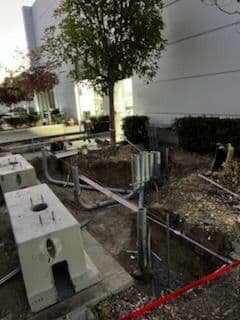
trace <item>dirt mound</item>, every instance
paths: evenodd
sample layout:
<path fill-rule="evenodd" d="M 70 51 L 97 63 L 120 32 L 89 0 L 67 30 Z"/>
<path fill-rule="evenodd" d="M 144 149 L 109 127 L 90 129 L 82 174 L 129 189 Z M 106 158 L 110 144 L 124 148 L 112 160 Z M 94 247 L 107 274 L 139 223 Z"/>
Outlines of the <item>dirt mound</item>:
<path fill-rule="evenodd" d="M 236 193 L 240 193 L 240 160 L 234 160 L 230 162 L 229 162 L 226 167 L 225 167 L 221 170 L 217 172 L 214 172 L 212 175 L 213 180 L 225 187 Z"/>

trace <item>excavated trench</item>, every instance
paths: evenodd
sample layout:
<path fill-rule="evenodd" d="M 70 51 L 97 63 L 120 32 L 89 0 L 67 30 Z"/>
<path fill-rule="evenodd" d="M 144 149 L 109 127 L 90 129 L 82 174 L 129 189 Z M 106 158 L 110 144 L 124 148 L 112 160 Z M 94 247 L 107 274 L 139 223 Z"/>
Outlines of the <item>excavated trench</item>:
<path fill-rule="evenodd" d="M 124 217 L 129 220 L 129 233 L 131 238 L 124 243 L 121 252 L 114 255 L 126 270 L 133 275 L 136 280 L 136 286 L 150 296 L 158 296 L 168 289 L 173 290 L 186 284 L 213 271 L 225 263 L 224 262 L 199 248 L 171 233 L 170 234 L 169 261 L 168 256 L 167 233 L 165 229 L 150 221 L 152 236 L 152 250 L 155 254 L 152 258 L 153 264 L 151 274 L 143 277 L 136 271 L 138 267 L 137 262 L 137 256 L 134 252 L 136 249 L 136 220 L 133 213 L 130 213 Z M 88 175 L 105 186 L 118 187 L 127 187 L 131 182 L 131 165 L 130 161 L 113 161 L 110 159 L 95 159 L 94 161 L 84 160 L 78 157 L 74 157 L 64 161 L 50 159 L 49 164 L 49 171 L 51 175 L 59 178 L 66 179 L 70 172 L 69 169 L 72 165 L 78 164 L 82 173 Z M 181 231 L 200 243 L 223 256 L 228 257 L 232 249 L 231 242 L 226 235 L 220 232 L 211 233 L 211 236 L 200 227 L 189 225 L 184 221 L 175 213 L 170 213 L 170 226 Z M 149 214 L 153 215 L 165 224 L 166 221 L 166 213 L 158 209 L 150 208 Z M 105 248 L 109 248 L 108 237 L 104 234 L 104 241 L 95 235 L 100 233 L 98 229 L 98 233 L 92 234 L 102 243 Z M 115 229 L 115 236 L 121 238 L 121 231 L 116 223 Z M 153 190 L 148 190 L 148 194 L 154 192 Z M 39 162 L 34 166 L 39 168 Z M 157 255 L 162 261 L 155 258 Z M 42 176 L 41 170 L 37 172 Z M 152 207 L 149 203 L 147 207 Z M 109 238 L 114 235 L 109 234 Z M 98 224 L 101 225 L 101 219 Z"/>
<path fill-rule="evenodd" d="M 171 233 L 169 239 L 169 247 L 168 242 L 167 230 L 152 222 L 150 222 L 152 238 L 151 243 L 151 248 L 153 253 L 152 258 L 152 268 L 151 273 L 143 276 L 136 271 L 138 267 L 137 262 L 137 256 L 134 252 L 134 243 L 136 240 L 136 233 L 133 229 L 133 249 L 126 252 L 123 251 L 119 256 L 120 261 L 125 269 L 133 275 L 136 280 L 137 287 L 147 295 L 159 297 L 163 292 L 167 292 L 181 287 L 214 271 L 226 263 L 218 258 Z M 199 229 L 185 225 L 184 228 L 190 230 L 191 238 L 201 244 L 224 257 L 228 257 L 228 255 L 231 250 L 231 244 L 224 234 L 218 233 L 212 234 L 211 240 L 207 238 L 210 236 Z M 170 216 L 171 226 L 180 231 L 174 221 L 175 217 Z M 164 222 L 165 214 L 158 214 L 159 220 Z M 134 229 L 137 224 L 133 224 Z"/>
<path fill-rule="evenodd" d="M 88 176 L 94 180 L 100 183 L 105 186 L 112 187 L 124 188 L 132 184 L 131 171 L 131 162 L 127 160 L 111 160 L 107 158 L 103 159 L 99 158 L 86 158 L 80 155 L 60 160 L 58 160 L 52 157 L 48 158 L 49 173 L 53 176 L 57 178 L 61 177 L 64 181 L 70 175 L 71 177 L 71 167 L 77 165 L 79 168 L 79 173 Z M 32 162 L 36 170 L 38 177 L 44 177 L 42 167 L 42 162 L 40 158 L 35 158 Z"/>
<path fill-rule="evenodd" d="M 168 239 L 167 230 L 152 222 L 150 222 L 152 234 L 152 249 L 158 256 L 162 258 L 161 264 L 154 259 L 153 270 L 154 274 L 155 288 L 156 296 L 163 290 L 167 288 L 173 290 L 177 288 L 212 272 L 225 263 L 216 257 L 199 248 L 193 244 L 175 235 L 170 232 L 169 243 L 168 247 Z M 205 244 L 205 248 L 211 248 L 212 251 L 223 254 L 228 251 L 230 247 L 230 243 L 226 240 L 225 236 L 219 233 L 213 234 L 211 240 L 207 240 L 208 235 L 198 228 L 192 228 L 191 226 L 185 225 L 185 230 L 190 229 L 191 238 L 201 244 Z M 176 230 L 182 230 L 180 226 L 174 223 L 175 215 L 170 215 L 171 226 Z M 157 217 L 164 222 L 165 215 L 160 213 Z"/>

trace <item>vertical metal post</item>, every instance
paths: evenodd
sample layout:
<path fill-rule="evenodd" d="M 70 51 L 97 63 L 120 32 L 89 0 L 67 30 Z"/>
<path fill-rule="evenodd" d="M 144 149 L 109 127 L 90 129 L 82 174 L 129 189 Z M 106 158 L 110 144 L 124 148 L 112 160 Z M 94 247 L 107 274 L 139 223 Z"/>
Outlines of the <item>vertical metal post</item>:
<path fill-rule="evenodd" d="M 154 154 L 154 178 L 159 179 L 161 175 L 161 152 L 157 151 L 153 152 Z"/>
<path fill-rule="evenodd" d="M 140 155 L 140 162 L 141 170 L 140 168 L 141 174 L 141 186 L 142 188 L 145 184 L 146 179 L 145 170 L 145 157 L 146 153 L 145 152 L 141 152 Z"/>
<path fill-rule="evenodd" d="M 137 189 L 140 188 L 141 184 L 140 185 L 141 181 L 141 160 L 140 155 L 141 154 L 137 155 L 135 159 L 136 173 L 136 187 Z"/>
<path fill-rule="evenodd" d="M 151 272 L 153 268 L 152 257 L 152 242 L 151 244 L 152 236 L 151 227 L 149 223 L 147 230 L 148 231 L 147 236 L 147 244 L 148 262 L 148 271 Z M 156 295 L 155 280 L 153 276 L 151 277 L 152 287 L 152 296 L 155 297 Z"/>
<path fill-rule="evenodd" d="M 153 265 L 152 264 L 152 244 L 151 242 L 152 238 L 152 234 L 151 227 L 152 226 L 148 225 L 147 230 L 147 246 L 148 262 L 148 267 L 151 271 Z"/>
<path fill-rule="evenodd" d="M 168 169 L 169 155 L 169 148 L 166 147 L 165 150 L 165 169 Z"/>
<path fill-rule="evenodd" d="M 149 150 L 152 150 L 152 132 L 151 127 L 148 127 L 148 146 Z"/>
<path fill-rule="evenodd" d="M 74 186 L 74 196 L 76 203 L 79 203 L 79 196 L 81 191 L 80 187 L 79 178 L 79 171 L 77 166 L 73 166 L 72 169 L 72 175 Z"/>
<path fill-rule="evenodd" d="M 142 186 L 143 175 L 142 171 L 142 167 L 143 159 L 142 161 L 143 156 L 142 151 L 140 154 L 139 152 L 138 158 L 139 174 L 139 188 L 143 187 Z"/>
<path fill-rule="evenodd" d="M 170 228 L 169 230 L 170 226 L 170 217 L 169 213 L 166 213 L 166 223 L 167 227 L 166 232 L 167 248 L 167 270 L 168 274 L 167 275 L 168 282 L 167 284 L 169 289 L 170 287 Z"/>
<path fill-rule="evenodd" d="M 145 183 L 150 181 L 151 177 L 150 162 L 150 156 L 149 152 L 146 152 L 145 155 Z"/>
<path fill-rule="evenodd" d="M 137 241 L 138 253 L 138 257 L 139 269 L 143 271 L 147 269 L 148 265 L 148 260 L 147 255 L 148 257 L 147 248 L 147 216 L 146 209 L 144 208 L 139 208 L 137 215 Z"/>
<path fill-rule="evenodd" d="M 151 152 L 149 154 L 149 165 L 150 179 L 151 181 L 154 177 L 155 179 L 154 164 L 154 154 L 155 153 Z"/>
<path fill-rule="evenodd" d="M 159 139 L 158 131 L 158 127 L 154 127 L 154 150 L 157 151 L 159 146 L 158 145 L 158 137 Z"/>
<path fill-rule="evenodd" d="M 136 157 L 132 156 L 131 161 L 131 166 L 132 182 L 132 187 L 135 191 L 136 187 L 136 169 L 135 162 L 135 158 Z"/>

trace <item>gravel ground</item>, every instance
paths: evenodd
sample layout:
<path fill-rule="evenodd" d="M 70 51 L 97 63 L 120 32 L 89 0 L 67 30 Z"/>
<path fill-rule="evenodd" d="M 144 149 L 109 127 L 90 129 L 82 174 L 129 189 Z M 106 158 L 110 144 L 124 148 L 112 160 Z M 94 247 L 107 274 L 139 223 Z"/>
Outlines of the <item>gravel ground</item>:
<path fill-rule="evenodd" d="M 187 320 L 198 320 L 203 319 L 210 320 L 239 320 L 240 308 L 239 298 L 240 298 L 239 268 L 238 268 L 209 284 L 204 285 L 200 288 L 193 290 L 161 307 L 155 309 L 141 317 L 137 318 L 140 320 Z M 146 304 L 152 300 L 150 297 L 145 295 L 134 287 L 121 294 L 111 297 L 100 304 L 96 308 L 98 312 L 100 320 L 114 320 Z"/>
<path fill-rule="evenodd" d="M 161 197 L 158 205 L 177 213 L 188 223 L 192 225 L 204 226 L 205 230 L 207 231 L 214 228 L 228 234 L 234 240 L 240 240 L 240 229 L 239 210 L 232 205 L 233 200 L 231 196 L 226 196 L 222 191 L 202 180 L 195 173 L 166 185 L 161 190 Z"/>

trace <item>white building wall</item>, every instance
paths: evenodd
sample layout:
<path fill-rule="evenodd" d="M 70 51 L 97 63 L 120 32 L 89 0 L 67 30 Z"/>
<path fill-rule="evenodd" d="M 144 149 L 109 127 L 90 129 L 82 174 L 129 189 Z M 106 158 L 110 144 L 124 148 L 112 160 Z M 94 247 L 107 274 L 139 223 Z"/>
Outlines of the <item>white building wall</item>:
<path fill-rule="evenodd" d="M 24 7 L 23 10 L 27 39 L 29 43 L 28 47 L 32 49 L 39 47 L 42 43 L 44 32 L 47 27 L 57 22 L 53 17 L 53 12 L 57 7 L 60 1 L 58 0 L 36 0 L 32 7 Z M 59 84 L 54 89 L 56 107 L 63 112 L 67 113 L 71 117 L 79 121 L 79 108 L 75 94 L 75 85 L 73 81 L 68 77 L 68 73 L 70 69 L 70 66 L 65 65 L 59 73 Z M 30 18 L 30 11 L 32 15 Z M 34 36 L 31 34 L 34 33 Z"/>
<path fill-rule="evenodd" d="M 24 6 L 22 12 L 23 12 L 23 16 L 24 22 L 25 32 L 27 43 L 27 47 L 30 52 L 36 48 L 36 44 L 34 27 L 32 9 L 32 7 Z"/>
<path fill-rule="evenodd" d="M 67 113 L 69 116 L 79 120 L 83 115 L 87 111 L 94 115 L 96 112 L 96 108 L 94 98 L 94 92 L 92 88 L 87 87 L 84 83 L 80 85 L 80 90 L 69 77 L 68 73 L 70 69 L 70 65 L 65 65 L 63 68 L 64 73 L 60 72 L 59 77 L 60 83 L 54 89 L 56 107 L 62 111 Z M 32 7 L 24 7 L 23 11 L 27 41 L 28 41 L 28 46 L 31 50 L 40 46 L 42 42 L 44 31 L 48 26 L 57 22 L 53 17 L 54 10 L 58 7 L 60 0 L 36 0 Z M 115 99 L 116 109 L 119 118 L 123 117 L 131 113 L 133 104 L 132 99 L 132 93 L 131 80 L 127 79 L 117 84 Z M 109 111 L 107 99 L 104 99 L 104 110 L 107 115 Z M 117 127 L 121 129 L 121 125 L 120 121 L 117 121 Z"/>
<path fill-rule="evenodd" d="M 147 85 L 135 76 L 133 80 L 134 106 L 136 114 L 145 114 L 149 116 L 153 124 L 164 125 L 169 124 L 177 117 L 187 115 L 199 115 L 240 116 L 240 61 L 239 57 L 240 47 L 240 27 L 239 16 L 229 16 L 219 11 L 216 7 L 203 5 L 200 0 L 179 0 L 177 1 L 168 1 L 163 11 L 163 15 L 165 23 L 165 36 L 169 41 L 159 63 L 160 67 L 157 76 L 151 84 Z"/>

